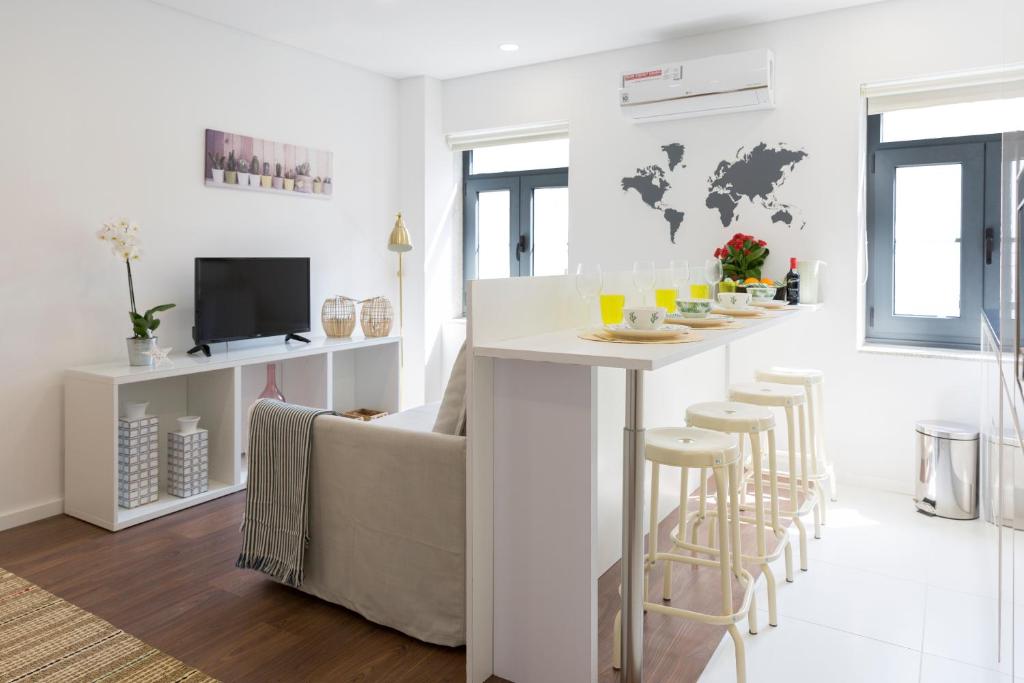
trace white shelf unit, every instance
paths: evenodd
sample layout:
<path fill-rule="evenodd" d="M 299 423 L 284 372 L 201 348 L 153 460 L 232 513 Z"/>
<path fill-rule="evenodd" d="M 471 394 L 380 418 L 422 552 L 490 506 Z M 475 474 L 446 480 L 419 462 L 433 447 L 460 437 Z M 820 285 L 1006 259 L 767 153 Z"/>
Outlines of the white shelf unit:
<path fill-rule="evenodd" d="M 65 380 L 65 513 L 113 532 L 244 489 L 246 481 L 243 453 L 246 449 L 248 409 L 265 386 L 267 364 L 277 364 L 277 383 L 288 402 L 342 411 L 363 407 L 395 412 L 399 407 L 399 337 L 368 338 L 315 339 L 309 344 L 259 343 L 215 354 L 209 358 L 176 354 L 158 368 L 132 367 L 119 362 L 68 369 Z M 160 418 L 160 495 L 158 501 L 127 510 L 117 505 L 117 422 L 123 402 L 149 402 L 148 413 Z M 200 426 L 209 430 L 209 491 L 186 499 L 173 496 L 166 492 L 167 433 L 176 429 L 176 418 L 186 415 L 201 416 Z"/>

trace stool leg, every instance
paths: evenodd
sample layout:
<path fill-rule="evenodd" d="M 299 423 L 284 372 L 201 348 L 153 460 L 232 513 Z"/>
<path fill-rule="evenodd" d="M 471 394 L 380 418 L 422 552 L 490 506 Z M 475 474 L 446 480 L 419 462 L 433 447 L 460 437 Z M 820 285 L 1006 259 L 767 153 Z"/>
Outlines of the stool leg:
<path fill-rule="evenodd" d="M 746 675 L 745 646 L 741 635 L 735 624 L 729 624 L 728 629 L 729 633 L 733 640 L 734 644 L 736 664 L 736 671 L 737 683 L 746 683 Z"/>
<path fill-rule="evenodd" d="M 742 564 L 741 526 L 739 504 L 739 497 L 735 492 L 735 483 L 741 475 L 742 463 L 737 462 L 736 464 L 725 468 L 729 486 L 727 499 L 718 498 L 719 518 L 728 516 L 730 536 L 720 538 L 722 558 L 729 554 L 734 576 L 746 587 Z M 748 627 L 751 634 L 756 634 L 758 630 L 756 596 L 752 594 L 748 615 Z M 731 598 L 726 613 L 731 613 Z"/>
<path fill-rule="evenodd" d="M 786 580 L 791 583 L 794 581 L 793 572 L 792 544 L 788 542 L 788 532 L 782 527 L 779 516 L 779 501 L 776 438 L 774 429 L 769 429 L 767 434 L 769 457 L 770 497 L 771 517 L 772 527 L 777 538 L 786 538 L 785 554 L 786 574 Z"/>
<path fill-rule="evenodd" d="M 756 550 L 760 563 L 761 568 L 766 580 L 769 614 L 769 625 L 774 626 L 778 624 L 776 589 L 775 579 L 771 567 L 765 559 L 767 553 L 765 535 L 763 476 L 757 476 L 754 480 Z M 756 472 L 762 472 L 762 454 L 759 434 L 749 434 L 752 456 L 753 466 Z"/>
<path fill-rule="evenodd" d="M 747 488 L 745 484 L 744 478 L 740 476 L 738 482 L 735 483 L 740 494 L 740 506 L 745 507 L 747 503 Z M 738 435 L 738 444 L 739 468 L 741 475 L 743 471 L 745 467 L 745 462 L 744 443 L 742 435 Z"/>
<path fill-rule="evenodd" d="M 651 487 L 649 505 L 650 509 L 649 514 L 648 550 L 647 569 L 644 574 L 643 598 L 646 603 L 649 592 L 649 579 L 656 563 L 656 554 L 658 550 L 658 505 L 660 486 L 660 464 L 652 461 Z"/>
<path fill-rule="evenodd" d="M 688 499 L 688 468 L 682 467 L 680 470 L 680 486 L 681 494 L 679 510 L 679 530 L 677 536 L 678 539 L 682 540 L 684 531 L 685 521 Z M 670 561 L 663 562 L 664 567 L 663 578 L 663 593 L 662 600 L 667 602 L 671 600 L 672 574 L 672 566 L 674 563 Z"/>
<path fill-rule="evenodd" d="M 785 410 L 787 426 L 787 438 L 789 466 L 788 491 L 790 498 L 791 517 L 799 532 L 800 552 L 800 567 L 802 571 L 807 571 L 807 537 L 806 530 L 799 515 L 800 497 L 797 487 L 797 480 L 795 419 L 793 407 L 787 406 Z"/>
<path fill-rule="evenodd" d="M 712 471 L 715 479 L 716 493 L 718 500 L 718 510 L 716 517 L 721 550 L 719 554 L 719 562 L 722 604 L 722 614 L 732 614 L 732 580 L 733 568 L 730 564 L 729 550 L 730 546 L 730 536 L 729 517 L 723 504 L 722 492 L 728 491 L 726 467 L 713 467 Z"/>
<path fill-rule="evenodd" d="M 613 669 L 617 670 L 621 670 L 621 610 L 616 613 L 614 621 L 613 632 L 613 639 L 612 662 Z"/>
<path fill-rule="evenodd" d="M 705 520 L 707 509 L 707 468 L 701 468 L 699 475 L 699 498 L 698 515 L 692 524 L 690 529 L 691 535 L 690 541 L 692 545 L 697 545 L 699 527 Z M 696 557 L 697 553 L 693 551 L 690 556 Z"/>
<path fill-rule="evenodd" d="M 809 433 L 810 455 L 812 472 L 815 478 L 815 485 L 819 493 L 820 519 L 821 526 L 825 526 L 827 522 L 827 508 L 825 498 L 821 493 L 820 477 L 823 473 L 822 469 L 820 443 L 818 431 L 820 427 L 816 418 L 817 412 L 816 392 L 815 385 L 807 385 L 804 390 L 807 403 L 808 429 Z M 820 538 L 820 534 L 815 535 Z"/>
<path fill-rule="evenodd" d="M 817 398 L 818 413 L 817 411 L 818 423 L 821 428 L 819 432 L 819 451 L 821 454 L 823 464 L 828 475 L 830 500 L 836 502 L 838 498 L 834 468 L 831 462 L 828 461 L 827 450 L 825 447 L 824 428 L 825 423 L 824 418 L 824 382 L 819 382 L 815 387 Z"/>
<path fill-rule="evenodd" d="M 799 421 L 799 430 L 801 457 L 801 486 L 803 495 L 809 498 L 811 495 L 811 487 L 809 483 L 809 478 L 808 445 L 806 427 L 806 420 L 807 408 L 806 403 L 799 407 L 798 417 Z M 817 540 L 821 538 L 821 527 L 822 521 L 821 506 L 816 494 L 813 508 L 814 520 L 814 536 Z"/>

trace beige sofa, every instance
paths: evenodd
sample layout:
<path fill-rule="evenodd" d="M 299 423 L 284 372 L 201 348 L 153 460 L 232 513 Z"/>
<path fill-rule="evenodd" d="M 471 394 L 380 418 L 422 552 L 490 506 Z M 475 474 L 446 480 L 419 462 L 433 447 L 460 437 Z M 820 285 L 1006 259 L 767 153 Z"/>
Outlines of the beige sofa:
<path fill-rule="evenodd" d="M 465 479 L 466 437 L 433 431 L 452 423 L 452 410 L 464 409 L 464 371 L 460 387 L 454 370 L 443 406 L 426 406 L 368 423 L 332 416 L 321 416 L 314 423 L 309 520 L 310 541 L 305 558 L 305 575 L 301 590 L 357 612 L 368 619 L 396 629 L 421 640 L 454 647 L 465 643 Z M 465 419 L 450 431 L 459 434 Z M 442 416 L 434 425 L 439 408 Z M 461 406 L 449 406 L 457 399 Z"/>

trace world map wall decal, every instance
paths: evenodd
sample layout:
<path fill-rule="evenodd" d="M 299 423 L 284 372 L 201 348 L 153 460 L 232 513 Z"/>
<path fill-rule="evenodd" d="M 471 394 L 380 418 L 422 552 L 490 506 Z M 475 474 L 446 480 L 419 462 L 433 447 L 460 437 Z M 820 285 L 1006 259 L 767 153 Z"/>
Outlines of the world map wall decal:
<path fill-rule="evenodd" d="M 792 226 L 799 216 L 801 230 L 807 224 L 798 208 L 781 200 L 775 195 L 797 165 L 809 155 L 803 150 L 790 148 L 781 143 L 773 146 L 762 141 L 747 152 L 743 146 L 736 151 L 734 160 L 722 160 L 707 181 L 706 207 L 717 211 L 723 228 L 728 228 L 739 220 L 740 202 L 744 199 L 769 211 L 773 222 Z M 636 174 L 621 179 L 621 186 L 624 193 L 634 189 L 646 205 L 662 214 L 663 219 L 668 223 L 670 240 L 675 243 L 677 233 L 685 219 L 685 211 L 666 205 L 664 201 L 665 195 L 672 186 L 663 167 L 656 163 L 636 169 Z M 685 146 L 678 142 L 660 146 L 667 159 L 669 173 L 684 167 Z"/>
<path fill-rule="evenodd" d="M 671 188 L 671 184 L 666 178 L 665 170 L 657 164 L 636 169 L 635 175 L 622 178 L 621 185 L 623 191 L 635 190 L 646 205 L 662 213 L 664 219 L 669 225 L 671 242 L 675 243 L 676 234 L 685 217 L 685 212 L 663 205 L 663 199 L 666 192 Z M 661 150 L 666 154 L 670 172 L 686 165 L 682 163 L 685 153 L 685 146 L 679 143 L 671 143 L 662 146 Z"/>

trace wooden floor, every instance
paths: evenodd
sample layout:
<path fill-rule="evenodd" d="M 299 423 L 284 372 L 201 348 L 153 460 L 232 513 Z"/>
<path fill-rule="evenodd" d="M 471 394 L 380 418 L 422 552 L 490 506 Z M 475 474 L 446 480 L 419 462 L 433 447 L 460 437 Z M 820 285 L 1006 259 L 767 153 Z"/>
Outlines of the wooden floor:
<path fill-rule="evenodd" d="M 350 611 L 280 585 L 255 572 L 235 569 L 244 496 L 242 492 L 113 534 L 63 515 L 0 533 L 0 566 L 103 618 L 152 645 L 222 681 L 383 681 L 399 683 L 465 681 L 465 650 L 428 645 L 368 621 Z M 721 639 L 724 629 L 655 614 L 645 615 L 645 682 L 695 682 Z M 611 667 L 612 625 L 618 605 L 619 568 L 617 564 L 598 580 L 599 681 L 609 683 L 620 680 Z M 714 570 L 677 568 L 674 573 L 675 606 L 712 610 L 717 608 L 718 576 Z M 674 516 L 661 524 L 659 546 L 665 547 Z M 652 574 L 653 595 L 660 596 L 661 569 Z"/>

